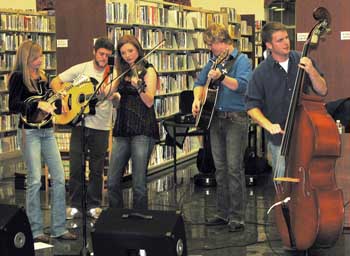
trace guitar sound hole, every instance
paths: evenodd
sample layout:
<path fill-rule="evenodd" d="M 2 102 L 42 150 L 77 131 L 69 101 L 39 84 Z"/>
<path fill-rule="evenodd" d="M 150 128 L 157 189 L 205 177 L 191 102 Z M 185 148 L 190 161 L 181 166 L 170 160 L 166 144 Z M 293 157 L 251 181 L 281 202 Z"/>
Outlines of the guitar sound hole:
<path fill-rule="evenodd" d="M 79 102 L 80 104 L 84 102 L 85 100 L 85 95 L 84 94 L 80 94 L 79 97 Z"/>

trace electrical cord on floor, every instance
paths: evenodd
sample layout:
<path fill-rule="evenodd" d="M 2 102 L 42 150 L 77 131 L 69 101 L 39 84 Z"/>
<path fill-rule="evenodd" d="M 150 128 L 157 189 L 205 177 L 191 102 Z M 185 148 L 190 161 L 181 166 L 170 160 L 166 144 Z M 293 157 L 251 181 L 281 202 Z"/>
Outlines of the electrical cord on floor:
<path fill-rule="evenodd" d="M 188 250 L 188 252 L 203 251 L 208 251 L 219 250 L 231 248 L 238 248 L 250 246 L 258 244 L 262 244 L 267 242 L 267 240 L 262 240 L 264 241 L 256 241 L 248 243 L 240 244 L 236 244 L 221 246 L 213 247 L 195 248 Z M 281 240 L 277 240 L 275 241 L 279 241 Z"/>

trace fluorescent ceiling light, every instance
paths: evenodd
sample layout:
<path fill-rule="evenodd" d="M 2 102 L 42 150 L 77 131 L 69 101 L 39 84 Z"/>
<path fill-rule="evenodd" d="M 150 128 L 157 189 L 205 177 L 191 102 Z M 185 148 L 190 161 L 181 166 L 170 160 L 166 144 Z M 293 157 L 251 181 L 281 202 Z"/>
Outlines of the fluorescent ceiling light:
<path fill-rule="evenodd" d="M 275 12 L 280 12 L 285 11 L 285 8 L 283 7 L 277 7 L 273 9 Z"/>

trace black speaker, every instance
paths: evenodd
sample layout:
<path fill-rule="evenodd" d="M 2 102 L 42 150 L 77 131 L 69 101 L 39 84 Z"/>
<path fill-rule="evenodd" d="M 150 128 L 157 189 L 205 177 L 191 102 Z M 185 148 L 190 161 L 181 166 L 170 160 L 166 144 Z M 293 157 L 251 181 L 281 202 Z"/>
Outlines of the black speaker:
<path fill-rule="evenodd" d="M 29 222 L 26 214 L 24 209 L 13 205 L 6 205 L 0 204 L 0 255 L 3 256 L 35 256 L 33 238 Z"/>
<path fill-rule="evenodd" d="M 124 209 L 110 208 L 103 211 L 100 216 L 95 225 L 95 230 L 91 232 L 94 255 L 97 256 L 111 255 L 111 251 L 115 255 L 121 256 L 138 255 L 138 250 L 144 250 L 147 256 L 187 256 L 187 249 L 183 219 L 180 213 L 175 211 L 136 210 Z"/>

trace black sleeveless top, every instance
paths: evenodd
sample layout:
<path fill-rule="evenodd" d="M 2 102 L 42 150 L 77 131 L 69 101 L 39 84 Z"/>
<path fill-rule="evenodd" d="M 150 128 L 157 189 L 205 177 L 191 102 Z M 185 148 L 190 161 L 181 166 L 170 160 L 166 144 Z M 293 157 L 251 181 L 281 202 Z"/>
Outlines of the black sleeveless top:
<path fill-rule="evenodd" d="M 131 85 L 131 82 L 127 81 L 123 78 L 120 82 L 118 87 L 118 91 L 121 96 L 120 103 L 117 112 L 117 116 L 113 130 L 113 136 L 128 137 L 140 135 L 144 135 L 159 140 L 159 131 L 156 119 L 155 111 L 153 106 L 149 108 L 145 105 L 136 89 Z M 152 64 L 147 63 L 145 68 L 151 67 L 154 68 Z"/>

